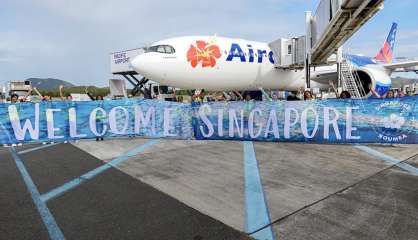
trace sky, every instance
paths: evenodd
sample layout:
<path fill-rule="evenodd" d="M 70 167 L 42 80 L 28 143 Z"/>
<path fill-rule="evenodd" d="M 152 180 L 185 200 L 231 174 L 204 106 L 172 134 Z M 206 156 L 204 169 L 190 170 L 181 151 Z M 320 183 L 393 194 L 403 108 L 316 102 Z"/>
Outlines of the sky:
<path fill-rule="evenodd" d="M 305 30 L 304 11 L 315 10 L 318 0 L 212 0 L 208 1 L 190 0 L 70 0 L 1 0 L 0 15 L 0 83 L 12 80 L 23 80 L 31 77 L 58 78 L 79 85 L 88 85 L 107 86 L 109 78 L 116 78 L 110 74 L 109 57 L 110 52 L 141 47 L 166 38 L 188 35 L 213 35 L 242 38 L 250 40 L 269 42 L 279 38 L 303 35 Z M 416 11 L 416 0 L 386 0 L 384 8 L 347 42 L 344 49 L 350 53 L 374 56 L 381 47 L 393 21 L 399 22 L 398 37 L 395 49 L 395 57 L 418 57 L 418 15 Z"/>

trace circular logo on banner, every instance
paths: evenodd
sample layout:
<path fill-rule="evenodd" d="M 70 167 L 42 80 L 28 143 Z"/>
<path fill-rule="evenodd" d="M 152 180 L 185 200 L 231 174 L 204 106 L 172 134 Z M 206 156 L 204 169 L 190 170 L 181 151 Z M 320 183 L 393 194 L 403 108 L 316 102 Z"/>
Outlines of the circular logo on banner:
<path fill-rule="evenodd" d="M 412 112 L 413 108 L 410 104 L 399 101 L 385 101 L 377 106 L 376 109 L 379 116 L 381 116 L 380 122 L 378 123 L 380 127 L 377 127 L 379 140 L 380 139 L 385 142 L 392 142 L 390 143 L 400 142 L 408 138 L 409 128 L 407 125 L 407 121 L 412 118 L 413 113 Z"/>

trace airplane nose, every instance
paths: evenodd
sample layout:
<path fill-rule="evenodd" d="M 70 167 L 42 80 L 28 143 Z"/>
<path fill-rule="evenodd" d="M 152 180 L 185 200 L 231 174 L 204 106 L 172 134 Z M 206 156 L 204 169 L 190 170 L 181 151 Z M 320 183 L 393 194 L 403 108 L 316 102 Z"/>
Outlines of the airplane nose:
<path fill-rule="evenodd" d="M 131 65 L 132 67 L 137 73 L 142 74 L 146 71 L 145 66 L 146 63 L 145 58 L 143 55 L 143 54 L 136 56 L 131 62 Z"/>
<path fill-rule="evenodd" d="M 157 57 L 146 53 L 145 53 L 135 57 L 131 62 L 130 64 L 131 64 L 132 69 L 140 75 L 154 80 L 163 79 L 165 78 L 165 70 L 161 63 Z"/>
<path fill-rule="evenodd" d="M 131 65 L 134 70 L 136 71 L 134 72 L 141 73 L 143 70 L 143 68 L 141 72 L 141 66 L 143 66 L 144 61 L 142 56 L 140 55 L 138 56 L 137 56 L 131 61 Z"/>

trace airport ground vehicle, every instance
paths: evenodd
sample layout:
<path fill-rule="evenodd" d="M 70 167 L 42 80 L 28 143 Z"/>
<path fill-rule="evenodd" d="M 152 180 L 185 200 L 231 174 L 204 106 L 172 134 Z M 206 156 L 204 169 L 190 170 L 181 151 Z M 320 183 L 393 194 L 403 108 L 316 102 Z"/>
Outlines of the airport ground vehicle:
<path fill-rule="evenodd" d="M 154 99 L 156 99 L 168 101 L 175 101 L 175 99 L 174 88 L 166 86 L 162 86 L 157 84 L 150 84 L 151 96 Z"/>
<path fill-rule="evenodd" d="M 31 90 L 32 89 L 31 82 L 27 80 L 13 80 L 9 82 L 8 86 L 9 92 L 8 90 L 8 95 L 10 96 L 13 94 L 17 94 L 19 97 L 19 99 L 23 98 L 28 95 L 28 94 Z"/>

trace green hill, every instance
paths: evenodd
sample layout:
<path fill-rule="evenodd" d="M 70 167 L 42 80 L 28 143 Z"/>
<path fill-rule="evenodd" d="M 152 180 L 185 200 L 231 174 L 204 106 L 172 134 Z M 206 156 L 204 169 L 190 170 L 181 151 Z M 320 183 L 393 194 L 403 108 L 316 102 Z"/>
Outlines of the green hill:
<path fill-rule="evenodd" d="M 66 81 L 58 79 L 52 78 L 30 78 L 26 80 L 32 81 L 31 82 L 32 87 L 35 87 L 41 91 L 51 91 L 58 90 L 59 86 L 62 85 L 66 88 L 73 87 L 75 87 L 75 85 Z"/>
<path fill-rule="evenodd" d="M 63 80 L 52 78 L 30 78 L 26 80 L 32 81 L 31 82 L 32 87 L 36 87 L 41 93 L 43 95 L 48 95 L 54 97 L 59 97 L 59 86 L 62 85 L 64 86 L 63 94 L 68 95 L 71 93 L 85 93 L 86 86 L 77 86 L 69 82 Z M 93 86 L 88 86 L 88 90 L 93 96 L 100 95 L 106 96 L 110 92 L 108 87 L 101 88 Z"/>

